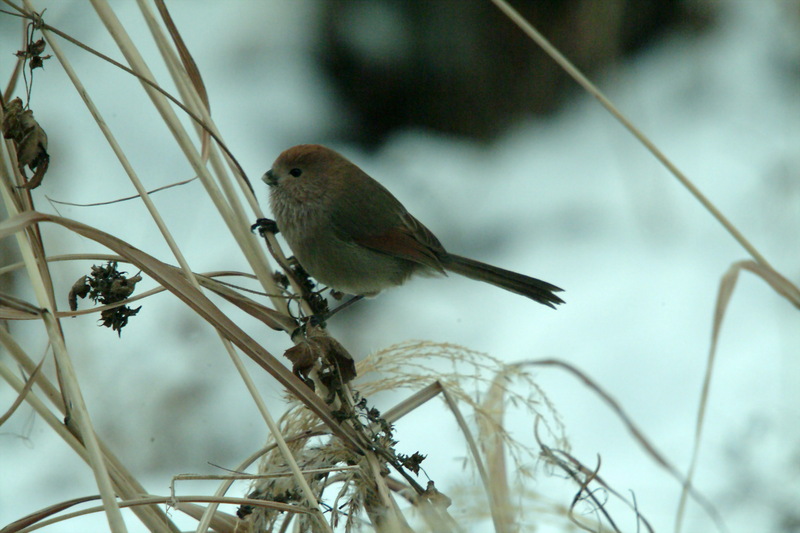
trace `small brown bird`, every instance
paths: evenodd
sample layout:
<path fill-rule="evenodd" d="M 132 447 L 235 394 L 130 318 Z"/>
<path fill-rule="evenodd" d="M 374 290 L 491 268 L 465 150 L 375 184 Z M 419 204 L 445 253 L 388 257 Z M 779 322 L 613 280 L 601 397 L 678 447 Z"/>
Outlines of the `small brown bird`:
<path fill-rule="evenodd" d="M 549 283 L 447 252 L 438 239 L 405 208 L 387 189 L 337 152 L 320 145 L 298 145 L 281 153 L 263 179 L 270 187 L 270 203 L 277 225 L 301 265 L 320 282 L 338 291 L 359 296 L 373 296 L 385 289 L 402 284 L 414 274 L 444 274 L 454 272 L 473 279 L 486 282 L 554 308 L 564 301 L 553 293 L 563 290 Z"/>

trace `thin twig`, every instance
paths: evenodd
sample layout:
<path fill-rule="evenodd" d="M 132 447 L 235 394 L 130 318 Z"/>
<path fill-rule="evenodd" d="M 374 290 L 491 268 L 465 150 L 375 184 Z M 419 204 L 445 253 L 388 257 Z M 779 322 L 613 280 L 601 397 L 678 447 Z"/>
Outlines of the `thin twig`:
<path fill-rule="evenodd" d="M 139 198 L 142 196 L 137 194 L 113 200 L 84 204 L 55 200 L 46 195 L 45 196 L 50 203 L 79 207 L 93 207 L 118 203 Z M 196 175 L 195 177 L 182 181 L 166 185 L 147 191 L 148 196 L 157 192 L 189 183 L 197 179 Z"/>

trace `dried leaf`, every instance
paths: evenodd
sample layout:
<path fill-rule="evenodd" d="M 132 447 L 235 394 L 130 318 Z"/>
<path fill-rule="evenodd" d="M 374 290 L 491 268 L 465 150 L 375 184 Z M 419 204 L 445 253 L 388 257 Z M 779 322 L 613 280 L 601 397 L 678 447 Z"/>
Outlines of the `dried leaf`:
<path fill-rule="evenodd" d="M 316 346 L 310 342 L 306 341 L 302 341 L 284 352 L 285 357 L 293 363 L 292 372 L 314 391 L 316 387 L 314 383 L 309 377 L 311 371 L 319 359 L 320 353 Z"/>
<path fill-rule="evenodd" d="M 34 173 L 31 179 L 20 187 L 32 190 L 40 185 L 49 165 L 49 156 L 47 152 L 47 135 L 33 117 L 33 112 L 29 109 L 24 109 L 20 98 L 15 98 L 4 107 L 4 117 L 2 123 L 2 130 L 4 138 L 13 140 L 16 145 L 18 168 L 23 177 L 27 180 L 27 176 L 24 171 L 24 167 L 28 166 Z"/>
<path fill-rule="evenodd" d="M 342 344 L 332 337 L 326 336 L 318 336 L 312 338 L 319 346 L 323 357 L 336 366 L 342 383 L 347 383 L 353 380 L 356 376 L 356 368 L 354 359 L 344 347 Z"/>
<path fill-rule="evenodd" d="M 331 337 L 323 335 L 315 335 L 302 338 L 296 345 L 288 349 L 284 354 L 293 364 L 292 372 L 314 390 L 314 385 L 308 377 L 312 369 L 317 365 L 330 368 L 337 379 L 328 379 L 341 384 L 347 383 L 356 377 L 355 363 L 352 357 L 340 343 Z"/>
<path fill-rule="evenodd" d="M 88 277 L 84 275 L 75 282 L 69 291 L 68 298 L 69 307 L 71 311 L 75 311 L 78 309 L 77 298 L 79 297 L 82 299 L 88 295 L 90 288 L 88 284 Z"/>

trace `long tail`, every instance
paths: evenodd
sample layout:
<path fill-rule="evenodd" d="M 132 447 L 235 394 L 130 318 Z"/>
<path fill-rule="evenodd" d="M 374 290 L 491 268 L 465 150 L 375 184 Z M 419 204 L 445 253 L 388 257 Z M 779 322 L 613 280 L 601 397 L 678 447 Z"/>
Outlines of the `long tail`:
<path fill-rule="evenodd" d="M 526 297 L 555 309 L 555 305 L 564 303 L 564 301 L 553 293 L 562 291 L 562 289 L 547 282 L 487 264 L 464 257 L 448 253 L 438 258 L 445 269 L 467 277 L 473 279 L 486 282 L 509 291 Z"/>

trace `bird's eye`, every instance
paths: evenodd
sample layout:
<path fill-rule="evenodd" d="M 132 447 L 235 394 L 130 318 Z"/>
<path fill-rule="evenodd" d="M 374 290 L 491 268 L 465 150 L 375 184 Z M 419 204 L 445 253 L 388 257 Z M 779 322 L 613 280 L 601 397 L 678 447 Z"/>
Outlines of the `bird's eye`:
<path fill-rule="evenodd" d="M 289 172 L 290 175 L 294 177 L 298 177 L 301 176 L 302 172 L 302 170 L 298 168 L 292 168 Z"/>

